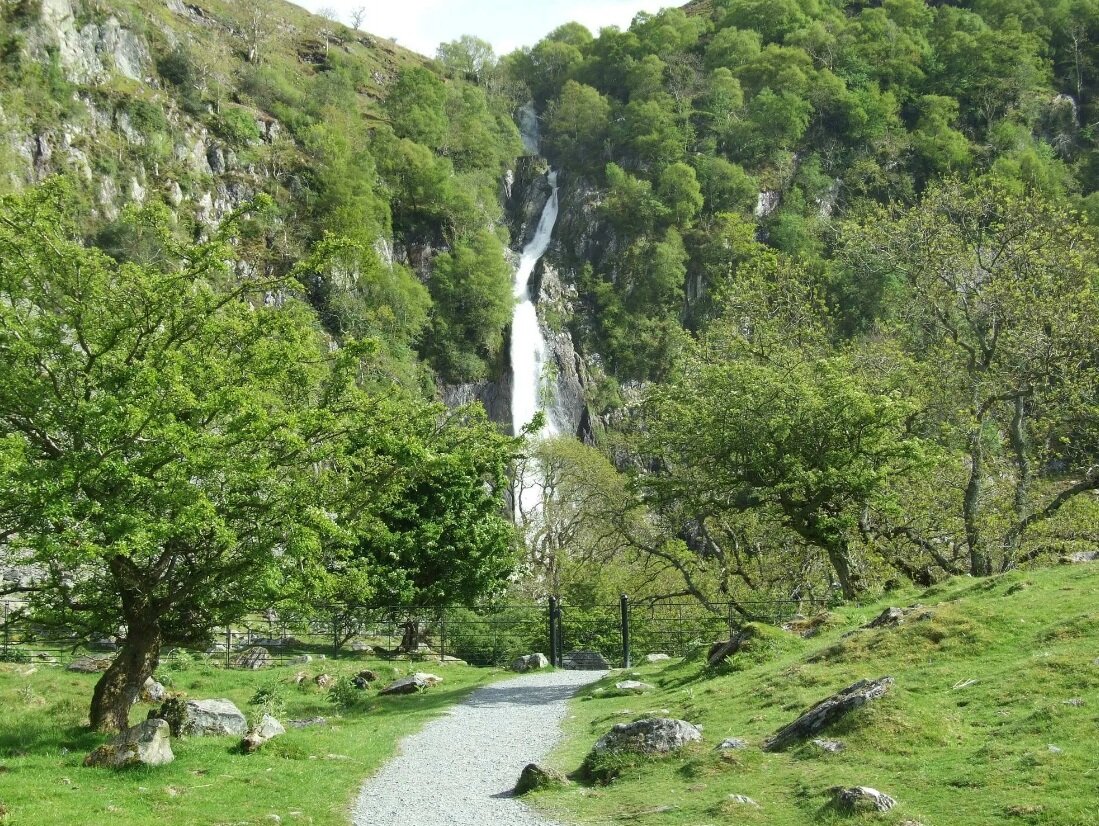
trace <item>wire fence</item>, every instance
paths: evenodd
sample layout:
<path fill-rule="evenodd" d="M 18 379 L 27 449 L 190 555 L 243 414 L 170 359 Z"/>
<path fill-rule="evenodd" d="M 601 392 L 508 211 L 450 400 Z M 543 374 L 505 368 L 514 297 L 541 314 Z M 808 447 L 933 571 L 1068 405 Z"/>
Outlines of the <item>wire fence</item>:
<path fill-rule="evenodd" d="M 730 623 L 750 618 L 777 625 L 824 609 L 824 602 L 777 600 L 709 605 L 689 600 L 634 602 L 624 597 L 618 604 L 582 606 L 559 601 L 469 606 L 422 607 L 394 606 L 363 607 L 342 605 L 315 607 L 305 611 L 295 605 L 275 608 L 213 631 L 205 647 L 165 650 L 164 657 L 201 657 L 218 666 L 248 668 L 253 649 L 262 648 L 266 664 L 287 665 L 307 662 L 309 658 L 387 657 L 431 661 L 457 659 L 477 666 L 505 666 L 521 655 L 543 651 L 559 664 L 566 653 L 596 652 L 611 666 L 626 666 L 651 654 L 685 656 L 693 649 L 728 637 Z M 89 637 L 36 623 L 21 603 L 0 602 L 0 660 L 62 666 L 91 653 L 111 654 L 118 647 L 118 637 L 107 632 Z"/>

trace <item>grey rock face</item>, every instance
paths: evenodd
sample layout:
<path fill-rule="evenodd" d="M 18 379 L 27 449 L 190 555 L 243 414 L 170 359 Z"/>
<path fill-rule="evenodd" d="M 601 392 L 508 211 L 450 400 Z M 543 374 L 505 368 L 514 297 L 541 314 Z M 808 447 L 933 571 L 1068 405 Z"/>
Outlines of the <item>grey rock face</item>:
<path fill-rule="evenodd" d="M 169 727 L 166 721 L 158 719 L 144 721 L 122 733 L 109 742 L 93 751 L 84 761 L 84 766 L 99 766 L 117 768 L 141 765 L 148 766 L 158 766 L 170 763 L 175 759 L 169 741 Z"/>
<path fill-rule="evenodd" d="M 610 669 L 610 665 L 602 654 L 592 651 L 575 651 L 567 654 L 562 658 L 564 668 L 570 670 L 606 671 Z"/>
<path fill-rule="evenodd" d="M 242 742 L 242 750 L 248 753 L 254 753 L 270 740 L 287 732 L 277 719 L 265 713 L 259 724 L 252 728 L 244 738 Z"/>
<path fill-rule="evenodd" d="M 442 682 L 441 678 L 434 675 L 418 672 L 395 681 L 380 691 L 380 695 L 404 695 L 417 693 Z"/>
<path fill-rule="evenodd" d="M 868 787 L 860 786 L 847 788 L 841 787 L 835 787 L 831 790 L 834 805 L 841 810 L 852 812 L 866 812 L 870 811 L 887 812 L 896 806 L 897 801 L 891 797 L 875 789 Z"/>
<path fill-rule="evenodd" d="M 667 718 L 650 718 L 634 722 L 617 724 L 594 745 L 593 753 L 598 754 L 617 751 L 630 751 L 645 754 L 664 754 L 679 750 L 691 743 L 702 741 L 702 734 L 696 727 L 686 721 Z"/>
<path fill-rule="evenodd" d="M 794 721 L 777 732 L 763 744 L 764 751 L 779 751 L 796 742 L 808 739 L 847 714 L 883 696 L 894 682 L 893 677 L 883 677 L 875 681 L 861 680 L 849 687 L 815 705 Z"/>
<path fill-rule="evenodd" d="M 530 670 L 540 670 L 549 666 L 549 660 L 543 653 L 535 653 L 517 658 L 512 664 L 511 669 L 519 673 L 524 673 Z"/>

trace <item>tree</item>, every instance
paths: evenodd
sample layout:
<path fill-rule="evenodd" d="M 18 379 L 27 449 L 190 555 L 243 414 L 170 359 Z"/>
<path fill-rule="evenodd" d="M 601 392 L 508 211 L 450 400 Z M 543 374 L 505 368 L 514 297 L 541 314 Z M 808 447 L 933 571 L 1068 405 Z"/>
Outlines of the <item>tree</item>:
<path fill-rule="evenodd" d="M 602 165 L 603 145 L 606 138 L 610 116 L 610 106 L 606 98 L 593 88 L 571 80 L 566 83 L 559 96 L 551 103 L 546 116 L 548 149 L 567 167 L 577 169 L 598 168 Z"/>
<path fill-rule="evenodd" d="M 436 57 L 449 71 L 460 78 L 466 78 L 479 84 L 483 81 L 486 73 L 492 71 L 496 65 L 496 56 L 491 43 L 473 36 L 465 35 L 457 40 L 442 44 L 438 47 Z"/>
<path fill-rule="evenodd" d="M 353 8 L 350 14 L 352 25 L 353 30 L 360 30 L 363 23 L 366 17 L 366 9 L 364 5 Z"/>
<path fill-rule="evenodd" d="M 661 173 L 657 192 L 661 200 L 670 211 L 677 225 L 683 228 L 688 227 L 701 209 L 704 201 L 701 189 L 694 169 L 686 164 L 680 162 L 669 165 Z"/>
<path fill-rule="evenodd" d="M 772 257 L 744 272 L 727 295 L 726 314 L 678 361 L 675 381 L 651 390 L 643 406 L 640 451 L 658 471 L 637 479 L 651 508 L 688 520 L 709 537 L 704 546 L 714 553 L 732 553 L 717 540 L 723 534 L 735 542 L 738 521 L 748 513 L 771 520 L 826 553 L 845 598 L 854 598 L 866 587 L 853 553 L 860 513 L 873 501 L 890 496 L 890 483 L 920 462 L 919 442 L 906 434 L 906 419 L 913 411 L 907 400 L 879 394 L 861 381 L 848 354 L 830 352 L 820 320 L 818 302 L 796 267 Z"/>
<path fill-rule="evenodd" d="M 904 324 L 911 353 L 927 365 L 942 396 L 934 407 L 943 410 L 941 427 L 958 434 L 955 443 L 964 462 L 965 487 L 956 494 L 964 534 L 948 544 L 940 543 L 934 560 L 948 571 L 956 571 L 959 556 L 973 575 L 984 576 L 1026 561 L 1021 547 L 1030 530 L 1056 517 L 1074 498 L 1099 488 L 1099 472 L 1092 449 L 1073 450 L 1073 441 L 1082 438 L 1091 446 L 1099 416 L 1095 395 L 1099 372 L 1095 357 L 1099 343 L 1099 302 L 1096 295 L 1096 242 L 1091 231 L 1067 211 L 1036 194 L 1016 195 L 994 181 L 984 180 L 969 186 L 953 181 L 931 189 L 914 210 L 882 209 L 862 226 L 849 227 L 843 257 L 860 280 L 892 294 L 895 317 Z M 925 551 L 932 548 L 927 538 L 885 526 L 881 532 L 910 540 Z M 1043 480 L 1042 469 L 1063 462 L 1067 473 Z M 1011 491 L 1009 496 L 997 496 L 994 489 Z"/>
<path fill-rule="evenodd" d="M 406 138 L 434 149 L 442 147 L 448 136 L 448 121 L 446 112 L 447 94 L 445 85 L 434 73 L 420 66 L 413 66 L 401 70 L 385 101 L 385 110 L 394 131 L 399 137 Z"/>

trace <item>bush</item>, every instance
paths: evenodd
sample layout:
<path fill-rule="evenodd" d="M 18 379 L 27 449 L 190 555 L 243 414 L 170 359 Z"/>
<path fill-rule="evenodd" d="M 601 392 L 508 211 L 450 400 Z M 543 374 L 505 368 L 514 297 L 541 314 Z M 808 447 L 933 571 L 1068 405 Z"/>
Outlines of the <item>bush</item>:
<path fill-rule="evenodd" d="M 231 145 L 242 146 L 258 140 L 260 136 L 260 131 L 253 114 L 248 110 L 237 108 L 227 108 L 214 118 L 212 130 Z"/>
<path fill-rule="evenodd" d="M 31 658 L 29 653 L 21 649 L 13 647 L 0 647 L 0 662 L 23 664 L 29 663 Z"/>

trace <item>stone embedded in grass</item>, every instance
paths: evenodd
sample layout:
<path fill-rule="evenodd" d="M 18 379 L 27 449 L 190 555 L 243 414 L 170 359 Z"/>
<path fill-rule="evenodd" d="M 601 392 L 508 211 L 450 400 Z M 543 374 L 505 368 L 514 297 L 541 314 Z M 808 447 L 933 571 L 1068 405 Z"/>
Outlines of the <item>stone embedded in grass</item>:
<path fill-rule="evenodd" d="M 835 787 L 830 789 L 833 805 L 838 809 L 849 812 L 887 812 L 896 806 L 897 801 L 891 797 L 873 788 L 860 786 L 858 787 Z"/>
<path fill-rule="evenodd" d="M 418 672 L 393 682 L 378 693 L 384 695 L 405 695 L 418 693 L 443 681 L 441 677 L 427 673 Z"/>
<path fill-rule="evenodd" d="M 747 796 L 739 794 L 730 794 L 727 799 L 733 803 L 740 805 L 748 805 L 756 808 L 760 808 L 760 805 L 753 799 Z"/>
<path fill-rule="evenodd" d="M 149 676 L 143 685 L 141 692 L 141 701 L 147 703 L 162 703 L 168 698 L 168 693 L 165 687 L 153 678 Z"/>
<path fill-rule="evenodd" d="M 318 726 L 323 726 L 327 725 L 327 719 L 323 717 L 312 717 L 312 718 L 288 720 L 287 724 L 291 727 L 296 729 L 300 729 Z"/>
<path fill-rule="evenodd" d="M 549 660 L 543 653 L 533 653 L 531 654 L 519 657 L 512 663 L 511 670 L 520 673 L 524 673 L 531 670 L 539 670 L 549 667 Z"/>
<path fill-rule="evenodd" d="M 552 768 L 530 763 L 523 769 L 514 789 L 515 795 L 522 795 L 530 792 L 569 785 L 569 780 L 564 774 Z"/>
<path fill-rule="evenodd" d="M 84 765 L 90 767 L 99 767 L 122 768 L 134 766 L 159 766 L 171 763 L 174 759 L 169 740 L 170 729 L 167 722 L 161 719 L 150 719 L 143 722 L 118 735 L 106 744 L 101 746 L 86 757 Z"/>
<path fill-rule="evenodd" d="M 1099 551 L 1084 551 L 1074 553 L 1060 557 L 1058 561 L 1062 564 L 1083 564 L 1099 562 Z"/>
<path fill-rule="evenodd" d="M 236 657 L 232 662 L 232 667 L 247 670 L 259 670 L 268 667 L 272 664 L 272 659 L 268 649 L 257 646 L 248 649 Z"/>
<path fill-rule="evenodd" d="M 247 730 L 247 721 L 243 713 L 228 699 L 198 700 L 186 701 L 176 698 L 172 698 L 165 702 L 159 710 L 150 711 L 149 719 L 159 719 L 167 721 L 173 736 L 243 736 Z"/>
<path fill-rule="evenodd" d="M 637 680 L 625 680 L 615 684 L 616 689 L 620 691 L 639 694 L 649 691 L 654 690 L 654 686 Z"/>
<path fill-rule="evenodd" d="M 883 696 L 894 682 L 892 677 L 886 676 L 874 681 L 861 680 L 838 693 L 816 704 L 794 721 L 781 729 L 763 743 L 764 751 L 779 751 L 798 741 L 806 740 L 853 711 Z"/>
<path fill-rule="evenodd" d="M 328 674 L 320 674 L 314 677 L 314 682 L 319 688 L 324 689 L 330 687 L 335 682 L 335 678 Z"/>
<path fill-rule="evenodd" d="M 649 718 L 633 722 L 617 724 L 594 745 L 593 753 L 598 754 L 624 751 L 645 754 L 665 754 L 679 750 L 693 742 L 701 742 L 702 735 L 698 728 L 686 721 L 667 718 Z"/>
<path fill-rule="evenodd" d="M 95 656 L 86 656 L 75 659 L 68 665 L 66 670 L 78 673 L 97 673 L 104 672 L 110 667 L 113 658 L 109 657 Z"/>
<path fill-rule="evenodd" d="M 254 753 L 270 740 L 287 732 L 277 719 L 268 714 L 264 714 L 260 722 L 250 730 L 243 740 L 241 746 L 243 751 L 247 753 Z"/>
<path fill-rule="evenodd" d="M 721 751 L 736 750 L 741 750 L 747 748 L 749 744 L 746 740 L 739 738 L 727 738 L 715 747 L 715 750 Z"/>
<path fill-rule="evenodd" d="M 1062 704 L 1065 705 L 1075 707 L 1083 707 L 1086 703 L 1084 699 L 1080 698 L 1073 698 L 1062 701 Z"/>
<path fill-rule="evenodd" d="M 651 664 L 654 663 L 669 661 L 671 659 L 670 655 L 663 653 L 653 653 L 646 655 L 646 662 Z"/>
<path fill-rule="evenodd" d="M 824 752 L 831 753 L 837 753 L 842 751 L 846 748 L 844 743 L 838 740 L 822 739 L 815 739 L 811 742 Z"/>

